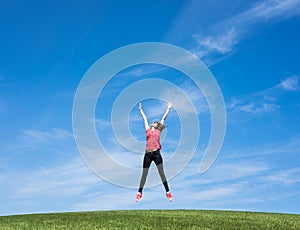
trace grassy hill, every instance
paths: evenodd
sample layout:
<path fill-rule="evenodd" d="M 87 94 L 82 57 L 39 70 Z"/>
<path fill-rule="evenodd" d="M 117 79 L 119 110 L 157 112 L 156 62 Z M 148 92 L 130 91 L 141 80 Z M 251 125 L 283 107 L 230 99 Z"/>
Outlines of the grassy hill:
<path fill-rule="evenodd" d="M 40 214 L 5 216 L 0 217 L 0 229 L 10 230 L 11 229 L 81 229 L 79 230 L 88 229 L 300 229 L 300 215 L 292 214 L 263 213 L 251 212 L 219 211 L 185 210 L 135 210 L 127 211 L 110 211 L 88 212 L 66 213 Z"/>

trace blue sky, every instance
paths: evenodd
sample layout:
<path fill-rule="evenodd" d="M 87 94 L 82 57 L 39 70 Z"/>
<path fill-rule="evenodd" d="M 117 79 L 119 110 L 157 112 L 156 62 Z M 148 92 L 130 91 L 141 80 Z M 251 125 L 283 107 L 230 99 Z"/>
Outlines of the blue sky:
<path fill-rule="evenodd" d="M 2 1 L 0 9 L 0 114 L 1 118 L 0 149 L 0 215 L 47 212 L 129 209 L 208 209 L 239 210 L 300 213 L 300 141 L 300 73 L 299 60 L 300 0 L 230 1 L 221 0 L 211 1 L 153 1 L 149 4 L 136 1 L 88 1 Z M 218 83 L 224 98 L 227 114 L 226 134 L 222 148 L 217 159 L 211 168 L 203 174 L 199 174 L 199 165 L 210 135 L 210 119 L 208 107 L 203 96 L 188 79 L 177 71 L 162 68 L 157 65 L 140 65 L 125 70 L 113 78 L 102 92 L 102 101 L 98 103 L 95 115 L 97 130 L 101 134 L 112 157 L 131 167 L 141 167 L 142 155 L 132 153 L 122 146 L 113 135 L 110 117 L 112 106 L 117 96 L 136 80 L 155 78 L 167 80 L 184 90 L 195 105 L 201 125 L 201 133 L 197 150 L 186 168 L 169 181 L 174 197 L 173 203 L 168 203 L 161 185 L 145 188 L 144 196 L 139 204 L 135 202 L 136 189 L 117 186 L 100 178 L 92 172 L 84 162 L 75 143 L 72 126 L 72 112 L 73 100 L 78 86 L 86 71 L 102 56 L 123 46 L 140 42 L 165 42 L 181 47 L 197 55 L 208 67 Z M 180 122 L 178 111 L 185 111 L 186 107 L 176 93 L 165 91 L 179 105 L 172 111 L 166 121 L 167 129 L 164 135 L 163 156 L 166 162 L 171 157 L 180 137 Z M 130 129 L 136 139 L 143 143 L 144 137 L 143 124 L 139 116 L 136 103 L 128 116 Z M 160 118 L 166 106 L 160 99 L 143 100 L 144 109 L 150 120 Z"/>

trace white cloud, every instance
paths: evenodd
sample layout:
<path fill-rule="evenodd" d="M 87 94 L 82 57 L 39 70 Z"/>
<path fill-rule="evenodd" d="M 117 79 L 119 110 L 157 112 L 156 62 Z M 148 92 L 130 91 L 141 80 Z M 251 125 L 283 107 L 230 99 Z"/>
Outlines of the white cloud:
<path fill-rule="evenodd" d="M 161 185 L 151 188 L 145 188 L 145 194 L 140 204 L 136 204 L 134 200 L 136 189 L 124 189 L 110 184 L 100 179 L 90 171 L 79 156 L 71 160 L 62 162 L 59 166 L 42 168 L 23 171 L 11 172 L 7 175 L 0 176 L 1 181 L 10 195 L 1 199 L 7 199 L 11 210 L 15 208 L 14 203 L 18 204 L 18 210 L 23 210 L 31 212 L 47 211 L 60 211 L 57 204 L 52 206 L 46 201 L 51 199 L 64 204 L 64 211 L 76 210 L 80 211 L 85 210 L 131 209 L 168 208 L 212 208 L 233 207 L 233 202 L 239 202 L 239 209 L 250 203 L 256 204 L 265 200 L 265 191 L 274 184 L 287 185 L 299 183 L 299 168 L 283 170 L 273 174 L 273 169 L 265 162 L 256 160 L 257 155 L 262 156 L 266 150 L 275 154 L 280 152 L 289 153 L 299 152 L 299 138 L 295 138 L 292 142 L 271 148 L 246 150 L 236 150 L 237 154 L 231 158 L 224 158 L 229 154 L 223 153 L 224 157 L 218 160 L 214 166 L 204 174 L 198 174 L 199 159 L 195 158 L 188 165 L 179 175 L 169 181 L 170 187 L 174 194 L 174 202 L 169 204 L 164 195 L 164 191 Z M 49 131 L 48 135 L 42 132 L 43 136 L 47 137 L 51 134 L 59 139 L 64 139 L 64 136 L 69 137 L 68 132 L 64 135 L 54 135 L 55 131 Z M 36 138 L 38 131 L 29 133 L 31 138 Z M 257 154 L 249 161 L 249 152 Z M 251 183 L 261 186 L 259 192 Z M 120 156 L 127 153 L 119 152 Z"/>
<path fill-rule="evenodd" d="M 11 171 L 7 177 L 6 187 L 11 189 L 10 200 L 25 200 L 23 199 L 34 200 L 38 197 L 55 197 L 60 198 L 79 195 L 88 190 L 93 186 L 104 182 L 89 170 L 80 157 L 78 157 L 62 164 L 54 168 L 42 168 L 29 171 Z"/>
<path fill-rule="evenodd" d="M 125 206 L 126 208 L 127 209 L 133 209 L 138 207 L 138 204 L 136 204 L 135 199 L 136 191 L 130 190 L 126 190 L 119 188 L 121 187 L 115 188 L 112 187 L 110 190 L 101 191 L 89 194 L 84 195 L 84 200 L 77 202 L 72 205 L 73 210 L 120 210 L 124 209 Z"/>
<path fill-rule="evenodd" d="M 198 43 L 200 47 L 200 51 L 199 48 L 196 53 L 197 53 L 200 58 L 204 57 L 212 52 L 218 52 L 222 54 L 226 54 L 226 53 L 230 52 L 237 43 L 237 35 L 234 27 L 233 27 L 226 31 L 222 34 L 216 37 L 212 35 L 211 35 L 204 37 L 197 35 L 194 36 Z"/>
<path fill-rule="evenodd" d="M 241 23 L 247 22 L 252 23 L 263 20 L 273 20 L 277 18 L 281 18 L 283 19 L 287 18 L 292 17 L 299 14 L 300 12 L 299 8 L 300 4 L 299 0 L 268 0 L 261 3 L 249 10 L 243 13 L 238 17 L 237 17 L 236 21 L 238 21 Z"/>
<path fill-rule="evenodd" d="M 6 163 L 8 164 L 6 168 L 14 168 L 15 166 L 14 162 L 18 162 L 22 160 L 23 164 L 22 168 L 33 167 L 27 165 L 32 165 L 31 162 L 35 162 L 39 167 L 39 164 L 46 165 L 54 162 L 62 157 L 65 158 L 77 154 L 76 148 L 73 136 L 73 134 L 67 130 L 63 129 L 53 128 L 54 129 L 40 130 L 23 130 L 15 139 L 5 143 L 2 143 L 2 146 L 0 152 Z M 48 160 L 44 160 L 43 157 L 46 159 Z M 29 159 L 33 158 L 33 160 Z"/>
<path fill-rule="evenodd" d="M 258 176 L 263 173 L 267 172 L 271 169 L 266 163 L 262 163 L 256 160 L 251 160 L 237 159 L 239 160 L 232 159 L 229 161 L 222 157 L 222 161 L 216 162 L 207 172 L 203 174 L 199 174 L 198 169 L 200 161 L 192 160 L 184 170 L 174 179 L 176 182 L 176 184 L 172 186 L 179 190 L 182 187 L 193 187 L 193 185 L 201 184 L 207 186 L 219 186 L 219 184 L 229 183 L 229 184 L 237 180 L 241 180 L 241 181 Z"/>
<path fill-rule="evenodd" d="M 205 189 L 204 191 L 194 192 L 189 195 L 190 196 L 190 200 L 220 200 L 221 198 L 226 199 L 226 197 L 235 195 L 236 194 L 240 192 L 240 190 L 239 186 L 234 185 L 230 185 L 228 186 L 219 187 L 212 189 Z"/>
<path fill-rule="evenodd" d="M 286 185 L 296 184 L 300 182 L 300 168 L 291 168 L 291 169 L 276 171 L 274 172 L 270 175 L 264 177 L 261 179 L 269 183 L 277 183 L 281 184 Z"/>
<path fill-rule="evenodd" d="M 49 148 L 44 148 L 47 146 L 51 146 L 52 150 L 56 148 L 56 146 L 60 145 L 64 145 L 67 146 L 73 139 L 73 134 L 67 130 L 56 128 L 51 128 L 53 129 L 45 130 L 23 130 L 22 134 L 19 137 L 18 144 L 14 143 L 13 146 L 7 146 L 16 153 L 23 152 L 27 152 L 31 151 L 36 150 L 39 148 L 43 148 L 43 152 L 44 152 L 51 149 Z"/>
<path fill-rule="evenodd" d="M 95 118 L 95 122 L 96 126 L 100 128 L 101 127 L 105 128 L 107 127 L 111 127 L 111 121 L 103 119 L 97 118 Z"/>
<path fill-rule="evenodd" d="M 64 211 L 110 210 L 114 209 L 185 208 L 212 208 L 233 207 L 233 203 L 239 202 L 239 209 L 250 203 L 254 205 L 265 200 L 265 193 L 260 193 L 271 187 L 273 183 L 286 184 L 299 183 L 300 168 L 286 170 L 282 170 L 277 173 L 273 173 L 273 169 L 268 166 L 266 162 L 258 161 L 254 158 L 251 160 L 245 160 L 245 156 L 248 156 L 246 150 L 237 150 L 238 153 L 243 152 L 243 160 L 237 157 L 220 159 L 211 169 L 204 174 L 198 174 L 198 159 L 194 159 L 188 164 L 187 168 L 169 182 L 170 188 L 174 195 L 174 202 L 170 205 L 166 199 L 162 185 L 149 188 L 145 185 L 144 196 L 140 203 L 136 204 L 134 199 L 136 191 L 135 189 L 126 189 L 115 186 L 108 183 L 99 178 L 89 170 L 80 157 L 78 157 L 62 163 L 58 166 L 51 168 L 41 168 L 37 170 L 13 172 L 6 177 L 2 177 L 1 181 L 10 192 L 9 201 L 12 206 L 16 203 L 28 211 L 33 212 L 37 212 L 44 209 L 40 206 L 48 206 L 47 211 L 60 211 L 55 205 L 49 209 L 51 205 L 47 203 L 48 199 L 54 200 L 58 203 L 64 203 Z M 258 150 L 252 150 L 258 154 L 262 153 Z M 282 149 L 288 149 L 286 144 Z M 252 186 L 254 181 L 257 186 Z M 273 197 L 269 196 L 268 201 Z"/>
<path fill-rule="evenodd" d="M 65 198 L 75 196 L 89 187 L 89 185 L 93 179 L 90 172 L 83 162 L 75 148 L 71 132 L 61 129 L 51 129 L 46 131 L 32 130 L 25 130 L 20 137 L 16 140 L 3 146 L 4 150 L 2 156 L 4 167 L 0 165 L 2 177 L 0 181 L 1 187 L 6 187 L 1 192 L 1 203 L 4 204 L 0 210 L 1 213 L 13 214 L 20 213 L 31 212 L 58 211 L 52 209 L 55 205 L 50 202 L 58 199 L 61 204 Z M 77 159 L 73 160 L 75 154 Z"/>
<path fill-rule="evenodd" d="M 280 107 L 280 106 L 274 103 L 256 102 L 251 102 L 247 104 L 243 104 L 243 103 L 240 104 L 235 101 L 231 103 L 230 103 L 229 107 L 232 108 L 234 108 L 234 111 L 239 111 L 254 114 L 259 114 L 271 112 L 277 111 Z"/>
<path fill-rule="evenodd" d="M 216 60 L 212 61 L 209 57 L 210 55 L 219 54 L 224 55 L 233 51 L 236 45 L 237 45 L 244 39 L 251 34 L 254 28 L 265 23 L 271 23 L 274 21 L 280 21 L 300 14 L 300 1 L 296 0 L 268 0 L 259 3 L 241 13 L 226 20 L 212 27 L 207 35 L 194 35 L 198 45 L 194 48 L 194 52 L 200 56 L 208 64 L 213 64 Z"/>
<path fill-rule="evenodd" d="M 141 65 L 131 67 L 130 69 L 126 70 L 125 71 L 118 74 L 118 77 L 134 77 L 134 78 L 142 76 L 148 75 L 162 71 L 166 69 L 167 67 L 159 65 L 151 64 L 152 65 L 144 64 L 139 64 Z"/>
<path fill-rule="evenodd" d="M 163 93 L 159 96 L 167 101 L 171 101 L 173 103 L 175 111 L 181 112 L 188 115 L 189 114 L 194 112 L 191 108 L 189 101 L 190 100 L 192 105 L 193 105 L 197 114 L 200 114 L 209 112 L 209 108 L 205 98 L 200 90 L 195 86 L 187 82 L 184 82 L 180 84 L 180 90 L 175 89 L 177 90 L 172 89 L 163 91 Z M 185 95 L 185 97 L 182 96 Z"/>
<path fill-rule="evenodd" d="M 264 90 L 241 96 L 238 98 L 231 98 L 230 102 L 226 105 L 230 112 L 243 112 L 253 114 L 260 114 L 274 112 L 280 110 L 280 105 L 278 101 L 283 94 L 287 91 L 296 91 L 300 89 L 299 82 L 299 77 L 293 76 L 285 79 L 280 83 L 274 86 Z"/>
<path fill-rule="evenodd" d="M 300 4 L 299 0 L 266 0 L 256 4 L 252 7 L 237 15 L 226 20 L 220 24 L 220 28 L 221 27 L 229 28 L 233 26 L 238 28 L 239 32 L 245 32 L 245 30 L 250 29 L 249 27 L 254 25 L 261 24 L 265 22 L 269 22 L 281 20 L 284 20 L 291 17 L 296 16 L 300 14 L 299 8 Z"/>
<path fill-rule="evenodd" d="M 66 130 L 54 128 L 47 131 L 35 130 L 24 130 L 23 132 L 24 136 L 23 137 L 27 139 L 31 139 L 41 143 L 48 143 L 54 140 L 65 140 L 70 138 L 73 137 L 73 134 Z"/>
<path fill-rule="evenodd" d="M 282 140 L 282 142 L 274 143 L 265 143 L 262 145 L 250 146 L 242 148 L 236 148 L 227 152 L 223 153 L 223 158 L 231 161 L 234 160 L 240 160 L 246 158 L 246 159 L 251 158 L 255 158 L 262 157 L 266 158 L 278 155 L 283 155 L 287 156 L 288 155 L 293 156 L 293 155 L 297 156 L 297 155 L 300 151 L 300 141 L 299 143 L 300 136 L 298 135 L 295 136 L 288 140 Z"/>
<path fill-rule="evenodd" d="M 286 90 L 292 91 L 296 91 L 300 89 L 300 80 L 298 76 L 294 76 L 287 78 L 280 83 L 279 86 Z"/>

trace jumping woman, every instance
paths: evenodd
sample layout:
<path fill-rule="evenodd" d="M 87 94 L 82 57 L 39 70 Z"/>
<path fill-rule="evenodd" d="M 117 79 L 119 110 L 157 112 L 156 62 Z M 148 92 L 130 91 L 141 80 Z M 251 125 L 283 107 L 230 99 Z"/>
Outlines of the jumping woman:
<path fill-rule="evenodd" d="M 162 118 L 160 122 L 156 121 L 152 122 L 150 127 L 148 123 L 147 118 L 142 109 L 142 105 L 140 102 L 139 106 L 139 110 L 143 119 L 146 132 L 146 146 L 144 158 L 143 163 L 143 170 L 137 195 L 136 196 L 136 202 L 139 202 L 142 197 L 142 193 L 146 180 L 151 163 L 154 161 L 156 165 L 161 179 L 163 184 L 166 191 L 166 195 L 168 199 L 168 201 L 172 202 L 172 195 L 169 189 L 167 180 L 164 172 L 163 165 L 163 161 L 162 157 L 160 153 L 161 146 L 160 141 L 160 136 L 161 132 L 165 127 L 164 122 L 173 104 L 168 103 L 166 111 Z"/>

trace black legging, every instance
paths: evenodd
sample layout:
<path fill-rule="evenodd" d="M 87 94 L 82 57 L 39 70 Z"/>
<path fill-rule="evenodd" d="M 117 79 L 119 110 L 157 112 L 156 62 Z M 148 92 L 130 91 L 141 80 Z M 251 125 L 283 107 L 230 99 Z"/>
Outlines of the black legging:
<path fill-rule="evenodd" d="M 144 157 L 143 166 L 143 171 L 139 187 L 139 192 L 142 193 L 143 188 L 145 184 L 149 169 L 152 162 L 153 161 L 154 161 L 156 165 L 160 176 L 166 191 L 167 193 L 169 190 L 169 189 L 167 181 L 163 168 L 163 161 L 162 157 L 160 153 L 160 150 L 155 150 L 157 151 L 150 152 L 146 152 Z"/>

